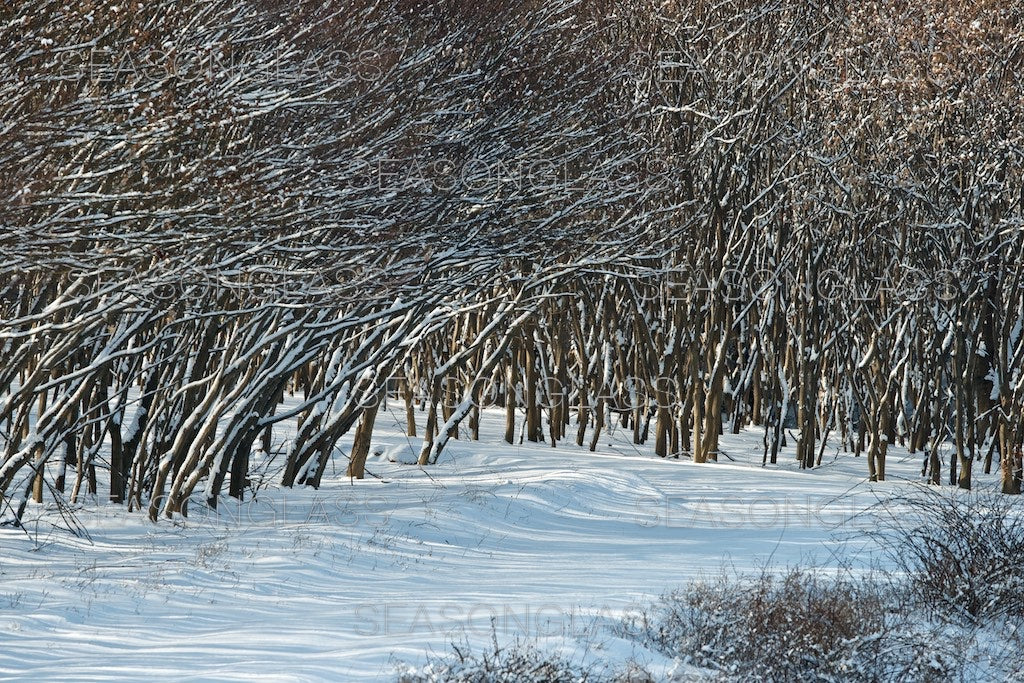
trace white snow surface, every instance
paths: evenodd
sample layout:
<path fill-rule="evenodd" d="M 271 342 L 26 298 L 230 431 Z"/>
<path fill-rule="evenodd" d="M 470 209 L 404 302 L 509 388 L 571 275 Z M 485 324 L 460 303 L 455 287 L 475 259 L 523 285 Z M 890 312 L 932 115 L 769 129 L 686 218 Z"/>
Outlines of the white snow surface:
<path fill-rule="evenodd" d="M 604 435 L 595 454 L 571 444 L 505 444 L 502 411 L 484 411 L 481 441 L 451 440 L 438 465 L 422 468 L 408 463 L 421 441 L 403 436 L 404 416 L 396 405 L 380 412 L 365 481 L 345 478 L 345 441 L 320 490 L 277 488 L 274 459 L 265 464 L 266 483 L 255 498 L 243 503 L 224 497 L 217 513 L 192 500 L 189 517 L 153 523 L 121 506 L 88 500 L 73 512 L 90 537 L 69 534 L 53 502 L 30 506 L 25 529 L 0 528 L 0 678 L 7 680 L 394 680 L 400 667 L 418 667 L 453 643 L 480 647 L 519 640 L 559 652 L 576 663 L 617 666 L 632 658 L 667 680 L 686 667 L 614 634 L 616 622 L 663 593 L 696 578 L 799 564 L 827 569 L 847 564 L 864 568 L 883 562 L 864 531 L 872 525 L 870 506 L 920 480 L 920 458 L 893 447 L 888 463 L 889 482 L 867 484 L 865 459 L 828 451 L 822 468 L 799 472 L 791 439 L 778 464 L 762 468 L 761 430 L 723 436 L 722 451 L 735 459 L 702 465 L 652 456 L 651 446 L 633 446 L 631 429 Z M 996 478 L 978 475 L 980 486 L 992 486 Z"/>

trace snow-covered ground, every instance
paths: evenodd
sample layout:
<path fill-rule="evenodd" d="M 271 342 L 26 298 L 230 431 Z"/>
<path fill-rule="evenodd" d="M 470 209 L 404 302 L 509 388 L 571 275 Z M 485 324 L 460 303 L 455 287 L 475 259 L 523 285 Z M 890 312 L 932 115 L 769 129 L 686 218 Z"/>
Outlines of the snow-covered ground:
<path fill-rule="evenodd" d="M 282 490 L 271 484 L 244 505 L 227 498 L 216 514 L 193 502 L 188 520 L 153 524 L 119 506 L 88 503 L 75 512 L 90 538 L 68 534 L 54 505 L 32 506 L 27 529 L 0 528 L 0 678 L 45 680 L 392 680 L 401 665 L 418 666 L 453 642 L 479 646 L 518 639 L 561 652 L 574 661 L 621 663 L 633 657 L 658 675 L 667 675 L 676 664 L 614 634 L 610 628 L 620 617 L 696 577 L 775 566 L 866 567 L 882 561 L 864 532 L 873 522 L 867 507 L 920 479 L 920 459 L 897 450 L 889 459 L 890 482 L 867 484 L 865 459 L 827 453 L 822 468 L 800 473 L 789 449 L 775 466 L 761 467 L 760 431 L 724 436 L 723 450 L 735 460 L 704 465 L 655 458 L 622 431 L 603 437 L 598 452 L 539 444 L 507 445 L 500 438 L 504 415 L 485 411 L 481 442 L 451 441 L 439 465 L 423 469 L 396 461 L 420 445 L 402 435 L 403 415 L 381 410 L 367 479 L 353 483 L 344 476 L 344 458 L 320 490 Z M 992 486 L 995 476 L 979 478 L 980 487 Z"/>

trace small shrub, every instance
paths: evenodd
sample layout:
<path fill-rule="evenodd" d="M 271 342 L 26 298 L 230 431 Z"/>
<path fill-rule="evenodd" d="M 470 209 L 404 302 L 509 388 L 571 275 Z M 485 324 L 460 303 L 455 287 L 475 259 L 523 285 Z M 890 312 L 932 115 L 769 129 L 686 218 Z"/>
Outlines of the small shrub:
<path fill-rule="evenodd" d="M 506 647 L 500 647 L 492 619 L 491 647 L 476 652 L 468 645 L 461 646 L 451 643 L 451 652 L 443 656 L 431 656 L 424 667 L 417 669 L 409 668 L 398 675 L 398 683 L 656 683 L 655 677 L 633 658 L 620 665 L 577 665 L 558 655 L 517 640 Z"/>
<path fill-rule="evenodd" d="M 943 657 L 934 654 L 935 647 L 928 637 L 915 636 L 915 628 L 904 621 L 887 583 L 874 580 L 841 580 L 824 578 L 794 569 L 780 578 L 765 573 L 750 581 L 725 578 L 715 583 L 702 582 L 665 596 L 640 622 L 627 625 L 627 632 L 665 654 L 714 671 L 725 680 L 766 681 L 938 681 L 952 678 Z"/>
<path fill-rule="evenodd" d="M 455 645 L 451 646 L 453 653 L 443 657 L 432 657 L 422 669 L 399 674 L 398 683 L 594 683 L 598 679 L 589 670 L 574 664 L 554 654 L 545 652 L 531 645 L 518 642 L 505 648 L 499 647 L 496 638 L 490 648 L 478 653 Z"/>
<path fill-rule="evenodd" d="M 961 618 L 977 623 L 996 618 L 1024 618 L 1024 522 L 1019 503 L 1009 497 L 954 491 L 952 495 L 924 489 L 919 494 L 890 499 L 880 504 L 886 512 L 876 534 L 880 539 L 883 550 L 906 575 L 911 595 L 919 606 L 937 618 L 947 620 Z"/>
<path fill-rule="evenodd" d="M 631 660 L 627 662 L 622 670 L 615 673 L 609 678 L 609 683 L 658 683 L 652 673 L 636 661 Z"/>

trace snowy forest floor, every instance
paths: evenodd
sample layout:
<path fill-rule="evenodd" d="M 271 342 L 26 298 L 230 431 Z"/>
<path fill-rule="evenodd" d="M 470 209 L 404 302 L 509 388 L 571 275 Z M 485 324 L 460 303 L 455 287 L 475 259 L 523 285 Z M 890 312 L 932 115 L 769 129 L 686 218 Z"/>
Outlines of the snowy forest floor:
<path fill-rule="evenodd" d="M 264 463 L 262 489 L 243 504 L 226 497 L 216 513 L 193 501 L 187 518 L 153 524 L 120 506 L 90 501 L 73 511 L 89 536 L 73 536 L 54 503 L 30 506 L 25 529 L 0 528 L 0 678 L 46 680 L 393 680 L 398 672 L 458 646 L 488 647 L 493 641 L 529 643 L 587 665 L 617 667 L 633 659 L 660 678 L 678 674 L 684 666 L 621 636 L 617 625 L 662 594 L 698 578 L 796 566 L 859 572 L 887 566 L 872 536 L 880 499 L 907 493 L 920 478 L 921 457 L 893 448 L 888 463 L 889 482 L 868 484 L 865 459 L 828 451 L 820 468 L 800 473 L 790 444 L 777 465 L 763 467 L 760 431 L 723 436 L 723 461 L 704 465 L 655 457 L 623 430 L 604 435 L 595 454 L 579 448 L 502 442 L 503 413 L 484 410 L 480 442 L 451 441 L 437 466 L 405 465 L 420 443 L 403 435 L 404 415 L 395 407 L 380 412 L 366 480 L 348 480 L 342 455 L 320 489 L 279 489 L 272 457 Z M 997 476 L 976 474 L 976 488 L 997 487 Z"/>

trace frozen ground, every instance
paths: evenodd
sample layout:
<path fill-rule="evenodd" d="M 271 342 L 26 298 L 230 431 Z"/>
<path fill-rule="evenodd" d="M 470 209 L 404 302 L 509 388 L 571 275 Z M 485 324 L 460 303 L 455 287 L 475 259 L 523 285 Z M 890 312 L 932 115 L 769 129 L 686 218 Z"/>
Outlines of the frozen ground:
<path fill-rule="evenodd" d="M 704 465 L 658 459 L 635 449 L 627 433 L 609 434 L 595 454 L 574 447 L 510 446 L 501 441 L 502 414 L 486 412 L 481 442 L 452 441 L 439 465 L 425 469 L 388 460 L 419 444 L 401 435 L 402 416 L 382 411 L 369 468 L 374 475 L 356 483 L 345 478 L 343 457 L 321 490 L 282 490 L 270 485 L 244 505 L 227 498 L 218 515 L 193 503 L 188 520 L 152 524 L 118 506 L 87 504 L 75 512 L 91 537 L 81 539 L 59 528 L 62 520 L 52 505 L 34 506 L 26 529 L 0 528 L 0 677 L 11 680 L 392 680 L 402 664 L 418 666 L 453 642 L 479 645 L 517 639 L 564 652 L 574 661 L 621 663 L 632 657 L 667 677 L 674 663 L 613 635 L 608 625 L 665 591 L 731 566 L 740 571 L 792 564 L 866 567 L 879 560 L 864 532 L 873 522 L 864 509 L 919 478 L 919 456 L 889 456 L 889 483 L 867 484 L 865 459 L 844 455 L 811 472 L 799 472 L 788 450 L 777 467 L 761 468 L 760 432 L 724 436 L 723 450 L 736 460 Z M 982 487 L 993 486 L 994 476 L 978 478 Z"/>

